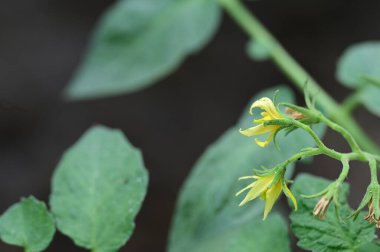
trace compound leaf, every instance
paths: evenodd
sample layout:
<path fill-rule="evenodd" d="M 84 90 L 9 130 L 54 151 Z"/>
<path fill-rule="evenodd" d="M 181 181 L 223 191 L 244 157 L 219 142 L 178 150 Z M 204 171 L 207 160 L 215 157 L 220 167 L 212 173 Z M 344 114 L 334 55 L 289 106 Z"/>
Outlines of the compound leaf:
<path fill-rule="evenodd" d="M 305 199 L 300 196 L 302 194 L 311 195 L 323 190 L 332 182 L 322 178 L 306 174 L 302 174 L 297 177 L 293 186 L 292 190 L 299 203 L 299 210 L 291 213 L 292 229 L 300 241 L 296 244 L 300 247 L 315 252 L 356 252 L 362 246 L 376 246 L 374 245 L 367 245 L 376 237 L 374 226 L 363 220 L 363 212 L 355 222 L 351 219 L 346 219 L 352 212 L 347 203 L 348 185 L 344 185 L 341 191 L 339 199 L 341 205 L 339 212 L 343 220 L 339 220 L 334 212 L 334 207 L 332 202 L 330 206 L 325 220 L 321 220 L 313 216 L 312 212 L 318 199 Z"/>

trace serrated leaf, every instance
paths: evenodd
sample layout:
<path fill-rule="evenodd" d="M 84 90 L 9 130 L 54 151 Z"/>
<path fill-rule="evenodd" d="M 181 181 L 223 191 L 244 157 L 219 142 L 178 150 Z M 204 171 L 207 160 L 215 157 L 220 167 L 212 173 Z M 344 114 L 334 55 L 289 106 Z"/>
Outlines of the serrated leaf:
<path fill-rule="evenodd" d="M 357 221 L 351 219 L 344 221 L 339 220 L 334 212 L 334 207 L 332 202 L 330 206 L 325 220 L 321 220 L 313 216 L 312 212 L 318 199 L 305 199 L 300 196 L 302 194 L 310 195 L 319 192 L 328 186 L 332 181 L 306 174 L 302 174 L 297 177 L 293 186 L 292 190 L 299 203 L 299 210 L 291 213 L 292 229 L 300 241 L 296 244 L 300 247 L 315 252 L 356 252 L 360 246 L 370 242 L 376 237 L 375 232 L 375 227 L 363 220 L 364 213 L 361 213 Z M 343 218 L 348 216 L 353 212 L 347 204 L 348 185 L 346 183 L 341 190 L 339 201 L 341 201 L 340 214 Z"/>
<path fill-rule="evenodd" d="M 71 82 L 66 92 L 67 96 L 71 99 L 88 99 L 121 94 L 136 91 L 153 84 L 160 79 L 175 70 L 186 57 L 202 49 L 214 34 L 220 22 L 220 7 L 216 0 L 120 0 L 108 10 L 102 19 L 94 36 L 86 57 L 79 70 Z"/>
<path fill-rule="evenodd" d="M 147 175 L 140 152 L 132 146 L 124 136 L 121 131 L 100 126 L 96 126 L 88 130 L 73 147 L 66 151 L 54 174 L 52 182 L 52 193 L 50 202 L 59 230 L 71 238 L 79 246 L 99 252 L 115 251 L 125 244 L 133 232 L 134 226 L 134 219 L 140 208 L 146 193 L 147 183 Z"/>
<path fill-rule="evenodd" d="M 30 197 L 23 199 L 18 203 L 10 207 L 0 218 L 0 237 L 2 241 L 9 244 L 19 246 L 24 248 L 26 252 L 40 252 L 47 248 L 53 238 L 55 231 L 54 221 L 45 204 L 30 196 Z"/>
<path fill-rule="evenodd" d="M 253 141 L 239 133 L 239 128 L 252 127 L 252 118 L 248 113 L 248 107 L 236 126 L 230 129 L 205 151 L 193 169 L 181 191 L 170 233 L 169 252 L 180 252 L 184 251 L 191 252 L 209 251 L 230 252 L 251 252 L 253 247 L 260 247 L 260 252 L 290 251 L 286 229 L 280 216 L 272 214 L 266 221 L 262 223 L 263 209 L 263 204 L 259 199 L 238 208 L 241 198 L 235 197 L 235 193 L 244 187 L 243 183 L 238 181 L 239 177 L 253 174 L 253 169 L 263 166 L 270 168 L 285 160 L 303 148 L 313 146 L 313 141 L 304 132 L 297 130 L 285 138 L 281 132 L 278 137 L 280 151 L 272 144 L 264 148 L 258 147 Z M 280 86 L 279 102 L 292 102 L 293 94 L 288 88 Z M 271 89 L 257 95 L 253 100 L 266 96 L 271 98 L 276 89 Z M 269 241 L 270 233 L 275 234 L 276 239 Z M 281 249 L 273 251 L 273 246 Z M 232 244 L 237 244 L 231 249 Z"/>
<path fill-rule="evenodd" d="M 380 84 L 380 41 L 367 41 L 350 46 L 343 54 L 338 61 L 337 76 L 338 80 L 344 85 L 351 88 L 360 89 L 360 100 L 367 109 L 376 115 L 380 116 L 380 98 L 380 86 L 373 83 L 368 79 L 378 80 Z"/>

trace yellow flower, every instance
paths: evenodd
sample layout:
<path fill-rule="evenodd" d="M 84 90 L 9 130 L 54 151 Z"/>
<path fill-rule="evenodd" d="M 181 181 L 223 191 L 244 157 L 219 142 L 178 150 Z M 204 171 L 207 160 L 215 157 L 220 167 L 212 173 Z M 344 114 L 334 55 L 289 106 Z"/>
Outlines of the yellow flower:
<path fill-rule="evenodd" d="M 241 206 L 252 200 L 256 199 L 257 197 L 261 196 L 262 200 L 266 200 L 264 212 L 264 216 L 263 220 L 265 220 L 270 212 L 281 193 L 282 190 L 288 198 L 290 198 L 293 203 L 296 211 L 298 207 L 297 203 L 295 198 L 287 186 L 283 175 L 277 176 L 275 172 L 272 172 L 262 176 L 247 176 L 239 178 L 239 180 L 248 179 L 257 179 L 255 181 L 237 193 L 236 196 L 240 195 L 243 191 L 249 190 L 243 201 L 238 205 Z"/>
<path fill-rule="evenodd" d="M 283 126 L 277 125 L 265 125 L 265 122 L 273 120 L 283 119 L 285 118 L 277 109 L 271 99 L 267 98 L 268 97 L 263 97 L 253 103 L 250 109 L 250 113 L 252 116 L 252 110 L 255 108 L 260 108 L 265 111 L 261 113 L 262 118 L 253 121 L 259 125 L 243 130 L 240 129 L 240 133 L 246 136 L 252 136 L 264 134 L 270 132 L 268 138 L 264 141 L 260 141 L 256 138 L 255 141 L 261 148 L 267 146 L 276 134 L 281 128 Z"/>

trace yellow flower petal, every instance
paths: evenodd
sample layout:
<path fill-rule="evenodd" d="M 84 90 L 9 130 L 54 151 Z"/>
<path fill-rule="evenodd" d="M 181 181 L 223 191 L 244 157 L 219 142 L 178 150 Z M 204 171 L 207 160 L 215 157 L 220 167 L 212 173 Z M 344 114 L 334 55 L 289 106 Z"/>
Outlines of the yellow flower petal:
<path fill-rule="evenodd" d="M 254 123 L 261 124 L 267 122 L 265 121 L 273 120 L 274 118 L 270 116 L 267 112 L 262 112 L 261 114 L 262 118 L 254 120 L 253 121 Z"/>
<path fill-rule="evenodd" d="M 240 206 L 241 206 L 252 200 L 253 200 L 265 192 L 268 188 L 272 182 L 274 177 L 275 176 L 271 175 L 269 176 L 261 177 L 253 183 L 248 186 L 242 190 L 237 193 L 239 194 L 243 191 L 249 189 L 247 188 L 251 188 L 243 200 L 239 205 Z"/>
<path fill-rule="evenodd" d="M 282 119 L 284 118 L 277 109 L 271 99 L 267 98 L 268 97 L 263 97 L 253 103 L 250 109 L 250 113 L 252 114 L 254 108 L 260 108 L 264 110 L 261 114 L 262 118 L 257 119 L 252 121 L 258 124 L 257 126 L 249 128 L 245 130 L 240 129 L 240 133 L 246 136 L 250 137 L 256 135 L 265 134 L 263 133 L 272 132 L 269 136 L 265 141 L 255 140 L 260 147 L 266 147 L 273 138 L 275 134 L 282 126 L 276 125 L 271 125 L 263 126 L 268 121 Z"/>
<path fill-rule="evenodd" d="M 266 202 L 264 212 L 264 216 L 263 220 L 265 220 L 273 207 L 276 201 L 281 193 L 282 189 L 282 185 L 281 181 L 278 181 L 277 183 L 273 185 L 270 189 L 267 190 L 265 200 L 266 198 Z"/>
<path fill-rule="evenodd" d="M 239 191 L 239 192 L 236 193 L 235 196 L 241 195 L 240 194 L 248 189 L 252 188 L 257 181 L 256 181 L 252 183 L 247 186 Z"/>
<path fill-rule="evenodd" d="M 273 130 L 273 125 L 265 126 L 261 124 L 247 129 L 245 130 L 241 130 L 240 128 L 239 132 L 244 135 L 247 136 L 251 137 L 251 136 L 263 134 L 269 132 Z M 274 125 L 275 127 L 277 126 L 275 125 Z"/>
<path fill-rule="evenodd" d="M 244 176 L 239 178 L 238 180 L 250 179 L 254 178 L 252 179 L 257 179 L 260 177 L 256 176 L 252 175 L 254 176 Z"/>
<path fill-rule="evenodd" d="M 271 134 L 268 137 L 265 141 L 260 141 L 257 139 L 255 139 L 256 144 L 259 145 L 259 146 L 264 148 L 265 147 L 269 144 L 274 137 L 276 133 L 276 131 L 272 130 Z"/>
<path fill-rule="evenodd" d="M 273 103 L 272 100 L 266 97 L 264 97 L 258 100 L 253 103 L 250 109 L 250 113 L 253 114 L 252 110 L 255 108 L 260 108 L 264 110 L 264 111 L 268 113 L 268 117 L 269 116 L 273 119 L 279 119 L 284 117 L 280 115 L 277 109 Z"/>
<path fill-rule="evenodd" d="M 287 186 L 285 182 L 283 184 L 283 189 L 286 196 L 291 199 L 292 202 L 296 211 L 297 211 L 298 207 L 297 201 L 296 200 L 294 196 Z"/>

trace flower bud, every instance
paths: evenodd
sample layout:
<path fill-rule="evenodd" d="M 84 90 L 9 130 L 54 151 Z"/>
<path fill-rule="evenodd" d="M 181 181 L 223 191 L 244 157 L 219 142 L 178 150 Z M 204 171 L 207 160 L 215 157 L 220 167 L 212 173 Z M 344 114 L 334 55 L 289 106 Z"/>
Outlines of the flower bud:
<path fill-rule="evenodd" d="M 305 118 L 304 114 L 303 114 L 300 112 L 288 107 L 286 107 L 285 112 L 288 116 L 296 120 L 300 120 Z"/>

